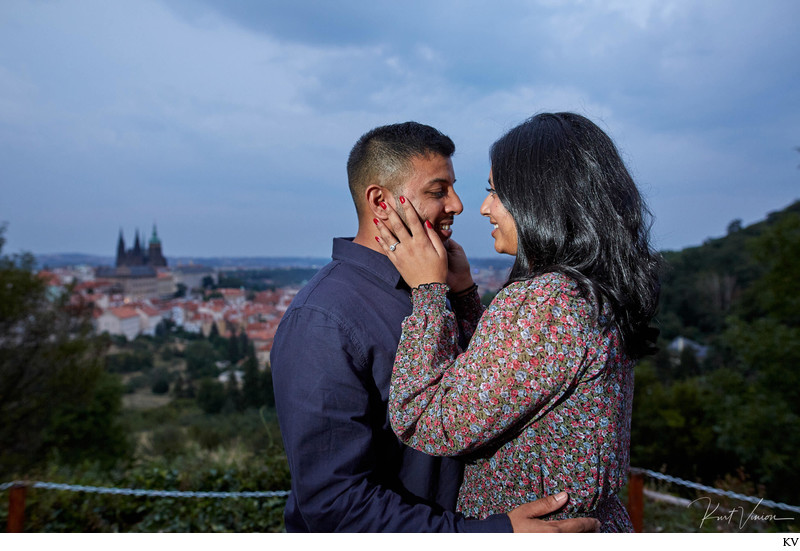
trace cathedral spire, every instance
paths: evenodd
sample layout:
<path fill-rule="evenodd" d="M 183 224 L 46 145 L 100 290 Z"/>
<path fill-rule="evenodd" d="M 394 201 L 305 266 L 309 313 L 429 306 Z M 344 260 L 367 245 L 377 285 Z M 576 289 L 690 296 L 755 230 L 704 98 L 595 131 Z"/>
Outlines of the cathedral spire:
<path fill-rule="evenodd" d="M 125 253 L 126 255 L 123 233 L 121 227 L 120 229 L 117 248 L 116 265 L 118 267 L 124 264 L 125 260 Z"/>
<path fill-rule="evenodd" d="M 161 242 L 158 237 L 155 223 L 154 222 L 152 236 L 149 242 L 148 255 L 148 264 L 155 267 L 163 267 L 167 266 L 167 262 L 163 255 L 161 247 Z"/>
<path fill-rule="evenodd" d="M 150 241 L 151 244 L 160 244 L 160 239 L 158 238 L 157 231 L 155 223 L 154 222 L 152 234 Z"/>
<path fill-rule="evenodd" d="M 126 250 L 125 246 L 125 242 L 122 229 L 120 229 L 117 250 L 117 267 L 137 267 L 141 266 L 162 267 L 166 267 L 168 263 L 162 252 L 162 244 L 157 232 L 156 226 L 154 222 L 151 237 L 148 242 L 146 234 L 136 228 L 133 247 Z"/>

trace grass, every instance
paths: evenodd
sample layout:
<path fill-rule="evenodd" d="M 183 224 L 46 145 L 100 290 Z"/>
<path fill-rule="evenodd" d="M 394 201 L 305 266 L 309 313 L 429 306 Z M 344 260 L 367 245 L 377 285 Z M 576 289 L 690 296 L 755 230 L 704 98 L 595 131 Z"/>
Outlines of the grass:
<path fill-rule="evenodd" d="M 123 395 L 123 408 L 137 410 L 146 410 L 166 406 L 173 399 L 168 395 L 159 395 L 153 394 L 149 388 L 139 388 L 135 392 Z"/>

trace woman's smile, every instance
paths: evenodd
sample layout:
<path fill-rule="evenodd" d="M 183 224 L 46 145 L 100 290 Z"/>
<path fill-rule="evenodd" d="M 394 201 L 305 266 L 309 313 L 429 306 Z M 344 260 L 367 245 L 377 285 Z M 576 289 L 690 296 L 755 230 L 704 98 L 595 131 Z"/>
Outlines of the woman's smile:
<path fill-rule="evenodd" d="M 499 199 L 495 190 L 492 175 L 490 171 L 489 182 L 490 186 L 487 190 L 489 194 L 481 205 L 480 213 L 484 216 L 488 217 L 492 228 L 491 235 L 495 241 L 495 250 L 500 253 L 516 255 L 517 251 L 517 234 L 516 225 L 511 215 Z"/>

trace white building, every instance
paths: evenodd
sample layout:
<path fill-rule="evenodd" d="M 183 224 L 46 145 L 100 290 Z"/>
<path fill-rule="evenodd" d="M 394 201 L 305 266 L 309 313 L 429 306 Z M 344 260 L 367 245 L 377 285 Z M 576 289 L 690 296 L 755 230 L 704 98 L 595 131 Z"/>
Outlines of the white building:
<path fill-rule="evenodd" d="M 128 340 L 133 340 L 141 333 L 141 319 L 140 315 L 135 308 L 128 306 L 122 306 L 107 309 L 96 319 L 97 333 L 107 332 L 111 335 L 122 335 Z"/>
<path fill-rule="evenodd" d="M 148 305 L 125 305 L 106 309 L 96 319 L 95 323 L 97 333 L 107 332 L 111 335 L 122 335 L 128 340 L 132 340 L 141 334 L 154 336 L 156 328 L 162 320 L 162 316 L 158 310 Z"/>

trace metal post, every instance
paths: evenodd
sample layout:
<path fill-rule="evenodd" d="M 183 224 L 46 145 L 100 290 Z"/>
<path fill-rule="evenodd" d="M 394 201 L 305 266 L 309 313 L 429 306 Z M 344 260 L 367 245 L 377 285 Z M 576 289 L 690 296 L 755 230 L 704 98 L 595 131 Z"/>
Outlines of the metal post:
<path fill-rule="evenodd" d="M 16 533 L 23 532 L 24 524 L 25 503 L 27 487 L 25 484 L 18 484 L 13 486 L 9 490 L 9 503 L 7 529 L 7 533 Z"/>
<path fill-rule="evenodd" d="M 642 473 L 637 471 L 631 470 L 629 475 L 628 492 L 628 510 L 635 532 L 640 533 L 643 531 L 643 510 L 644 506 L 643 495 L 643 485 L 644 477 Z"/>

